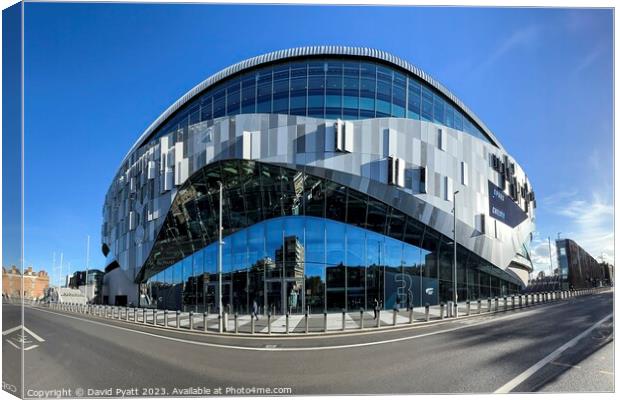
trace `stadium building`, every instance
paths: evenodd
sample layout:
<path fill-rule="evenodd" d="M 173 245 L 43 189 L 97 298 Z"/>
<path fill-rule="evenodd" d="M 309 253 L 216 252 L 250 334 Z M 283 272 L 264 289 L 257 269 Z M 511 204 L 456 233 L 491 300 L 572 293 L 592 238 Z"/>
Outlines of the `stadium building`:
<path fill-rule="evenodd" d="M 223 248 L 221 284 L 223 304 L 236 312 L 248 312 L 254 301 L 264 310 L 302 312 L 309 308 L 312 312 L 369 309 L 377 298 L 384 308 L 416 306 L 453 299 L 454 278 L 459 300 L 516 293 L 526 285 L 532 266 L 527 248 L 534 228 L 535 197 L 527 175 L 483 122 L 446 88 L 410 63 L 385 52 L 366 48 L 327 46 L 289 49 L 258 56 L 228 67 L 195 86 L 152 123 L 129 150 L 111 184 L 103 207 L 102 250 L 107 259 L 103 296 L 112 304 L 129 304 L 170 309 L 215 310 L 218 303 L 218 258 L 219 182 L 223 183 Z M 454 277 L 455 235 L 457 271 Z"/>

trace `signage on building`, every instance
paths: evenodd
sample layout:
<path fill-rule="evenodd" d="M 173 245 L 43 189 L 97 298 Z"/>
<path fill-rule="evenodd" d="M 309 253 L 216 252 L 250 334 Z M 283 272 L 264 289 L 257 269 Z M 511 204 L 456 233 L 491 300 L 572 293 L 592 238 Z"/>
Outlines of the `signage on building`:
<path fill-rule="evenodd" d="M 504 223 L 513 228 L 517 226 L 527 218 L 527 214 L 513 201 L 511 197 L 505 194 L 503 190 L 489 181 L 488 183 L 489 193 L 489 212 L 490 216 Z"/>

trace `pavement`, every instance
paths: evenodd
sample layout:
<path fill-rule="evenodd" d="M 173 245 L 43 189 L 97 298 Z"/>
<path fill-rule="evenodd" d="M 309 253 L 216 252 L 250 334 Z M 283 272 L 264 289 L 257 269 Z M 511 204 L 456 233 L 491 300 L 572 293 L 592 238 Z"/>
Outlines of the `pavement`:
<path fill-rule="evenodd" d="M 383 331 L 368 330 L 344 335 L 250 337 L 246 336 L 220 336 L 95 318 L 38 307 L 24 307 L 26 334 L 22 339 L 29 350 L 23 352 L 25 369 L 24 397 L 91 397 L 145 395 L 150 397 L 218 394 L 269 394 L 394 394 L 523 392 L 613 392 L 613 292 L 607 292 L 538 305 L 530 308 L 455 320 L 444 320 L 431 325 L 419 324 Z M 19 359 L 20 351 L 7 343 L 3 343 L 4 384 L 17 386 L 19 374 L 12 363 Z M 3 330 L 20 324 L 21 307 L 15 305 L 3 304 Z M 18 339 L 15 331 L 3 336 L 3 341 Z"/>

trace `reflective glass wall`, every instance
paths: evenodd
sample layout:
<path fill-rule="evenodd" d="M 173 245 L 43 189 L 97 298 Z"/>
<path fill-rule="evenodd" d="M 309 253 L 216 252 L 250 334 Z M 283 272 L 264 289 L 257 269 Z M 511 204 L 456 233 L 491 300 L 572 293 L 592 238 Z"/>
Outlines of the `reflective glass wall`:
<path fill-rule="evenodd" d="M 410 235 L 417 235 L 432 251 L 365 229 L 328 219 L 306 216 L 290 216 L 270 219 L 256 224 L 228 236 L 224 239 L 222 266 L 222 287 L 223 305 L 232 312 L 249 313 L 255 300 L 262 312 L 285 313 L 303 313 L 307 308 L 312 312 L 370 309 L 376 298 L 384 308 L 419 306 L 451 300 L 453 288 L 451 263 L 444 260 L 453 256 L 452 247 L 442 245 L 438 237 L 431 235 L 424 238 L 421 231 L 408 230 Z M 159 308 L 216 312 L 218 282 L 217 265 L 218 243 L 213 243 L 152 276 L 146 283 L 147 293 L 153 305 Z M 457 291 L 460 299 L 507 295 L 519 291 L 517 286 L 492 274 L 494 269 L 469 256 L 462 248 L 458 251 Z"/>
<path fill-rule="evenodd" d="M 181 130 L 199 122 L 225 116 L 247 113 L 263 113 L 286 114 L 335 119 L 359 119 L 381 117 L 391 117 L 408 118 L 434 122 L 466 132 L 488 142 L 493 143 L 473 121 L 448 99 L 427 83 L 412 75 L 380 63 L 352 58 L 309 59 L 284 62 L 252 70 L 232 77 L 210 88 L 190 101 L 178 111 L 162 126 L 153 133 L 151 137 L 157 137 Z"/>

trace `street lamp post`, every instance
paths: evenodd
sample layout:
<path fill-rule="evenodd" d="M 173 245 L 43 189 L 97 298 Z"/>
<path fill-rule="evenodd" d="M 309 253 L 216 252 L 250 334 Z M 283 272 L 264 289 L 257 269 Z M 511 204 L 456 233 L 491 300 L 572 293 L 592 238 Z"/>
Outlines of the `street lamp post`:
<path fill-rule="evenodd" d="M 453 235 L 454 255 L 453 253 L 454 259 L 454 269 L 453 292 L 453 296 L 454 306 L 458 311 L 457 300 L 458 302 L 457 289 L 457 251 L 456 228 L 456 196 L 459 192 L 458 190 L 453 193 Z M 456 318 L 456 312 L 454 316 Z"/>
<path fill-rule="evenodd" d="M 223 206 L 222 208 L 223 198 L 223 183 L 220 181 L 218 181 L 219 189 L 219 218 L 218 239 L 218 276 L 218 313 L 220 322 L 219 327 L 219 332 L 222 333 L 223 332 L 222 313 L 222 258 L 223 254 L 222 247 L 223 249 L 222 232 L 223 229 L 222 224 L 222 214 Z"/>

